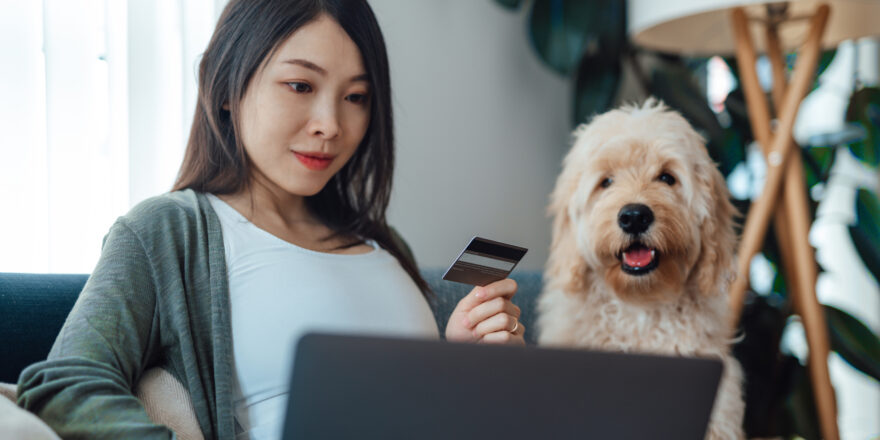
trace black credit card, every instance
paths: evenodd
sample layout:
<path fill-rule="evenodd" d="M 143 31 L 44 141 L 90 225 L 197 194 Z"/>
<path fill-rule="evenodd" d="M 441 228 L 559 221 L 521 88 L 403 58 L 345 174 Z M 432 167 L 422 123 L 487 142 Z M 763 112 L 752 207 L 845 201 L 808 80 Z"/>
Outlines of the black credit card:
<path fill-rule="evenodd" d="M 443 280 L 454 281 L 479 286 L 483 286 L 506 278 L 526 253 L 528 249 L 478 237 L 474 237 L 443 275 Z"/>

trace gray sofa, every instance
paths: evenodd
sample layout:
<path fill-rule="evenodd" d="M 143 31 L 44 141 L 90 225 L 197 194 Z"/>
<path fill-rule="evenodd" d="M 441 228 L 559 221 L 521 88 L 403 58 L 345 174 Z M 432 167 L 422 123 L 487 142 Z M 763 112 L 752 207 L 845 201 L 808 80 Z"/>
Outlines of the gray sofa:
<path fill-rule="evenodd" d="M 4 342 L 0 347 L 0 382 L 15 383 L 20 373 L 25 367 L 46 357 L 57 334 L 89 275 L 30 274 L 0 273 L 0 337 Z M 443 269 L 425 269 L 420 272 L 437 295 L 432 307 L 441 333 L 450 314 L 460 298 L 470 291 L 471 286 L 442 280 Z M 518 292 L 513 300 L 522 310 L 521 322 L 527 330 L 525 336 L 527 343 L 534 344 L 535 338 L 534 326 L 535 300 L 541 289 L 541 273 L 537 271 L 514 270 L 511 276 L 519 285 Z"/>

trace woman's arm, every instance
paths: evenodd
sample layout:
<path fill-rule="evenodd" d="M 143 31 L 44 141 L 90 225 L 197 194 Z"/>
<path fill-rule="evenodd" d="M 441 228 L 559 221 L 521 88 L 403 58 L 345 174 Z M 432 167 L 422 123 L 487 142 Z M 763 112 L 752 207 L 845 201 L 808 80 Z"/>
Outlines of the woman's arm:
<path fill-rule="evenodd" d="M 156 313 L 156 286 L 152 265 L 138 236 L 120 219 L 111 229 L 105 240 L 101 257 L 55 341 L 47 360 L 31 365 L 23 371 L 19 379 L 18 405 L 36 414 L 64 439 L 174 438 L 171 431 L 152 422 L 132 391 L 144 368 L 158 353 L 158 319 Z"/>

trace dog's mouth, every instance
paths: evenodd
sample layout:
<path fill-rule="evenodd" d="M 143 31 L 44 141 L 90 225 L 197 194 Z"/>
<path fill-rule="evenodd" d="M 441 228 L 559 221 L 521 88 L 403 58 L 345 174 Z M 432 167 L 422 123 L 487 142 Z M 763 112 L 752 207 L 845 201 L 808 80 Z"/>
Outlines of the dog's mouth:
<path fill-rule="evenodd" d="M 644 275 L 649 273 L 658 267 L 660 254 L 656 249 L 648 247 L 638 242 L 631 245 L 617 256 L 621 263 L 621 269 L 626 273 L 632 275 Z"/>

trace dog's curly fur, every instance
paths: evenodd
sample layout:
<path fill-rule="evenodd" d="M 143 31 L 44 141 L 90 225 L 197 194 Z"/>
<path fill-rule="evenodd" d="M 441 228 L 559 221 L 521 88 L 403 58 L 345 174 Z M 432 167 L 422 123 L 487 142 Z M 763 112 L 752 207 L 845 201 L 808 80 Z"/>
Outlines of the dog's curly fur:
<path fill-rule="evenodd" d="M 727 290 L 734 273 L 734 250 L 737 243 L 732 221 L 735 214 L 724 179 L 708 155 L 703 140 L 682 117 L 652 98 L 642 106 L 627 106 L 598 116 L 574 131 L 575 141 L 551 196 L 549 211 L 554 218 L 552 243 L 545 275 L 545 286 L 538 303 L 538 344 L 636 352 L 721 358 L 725 369 L 711 418 L 707 439 L 743 439 L 742 370 L 730 353 L 731 335 L 728 316 Z M 647 205 L 655 218 L 646 231 L 636 234 L 625 232 L 617 220 L 623 206 L 631 204 Z M 635 275 L 624 269 L 622 254 L 635 243 L 656 252 L 656 269 Z"/>

